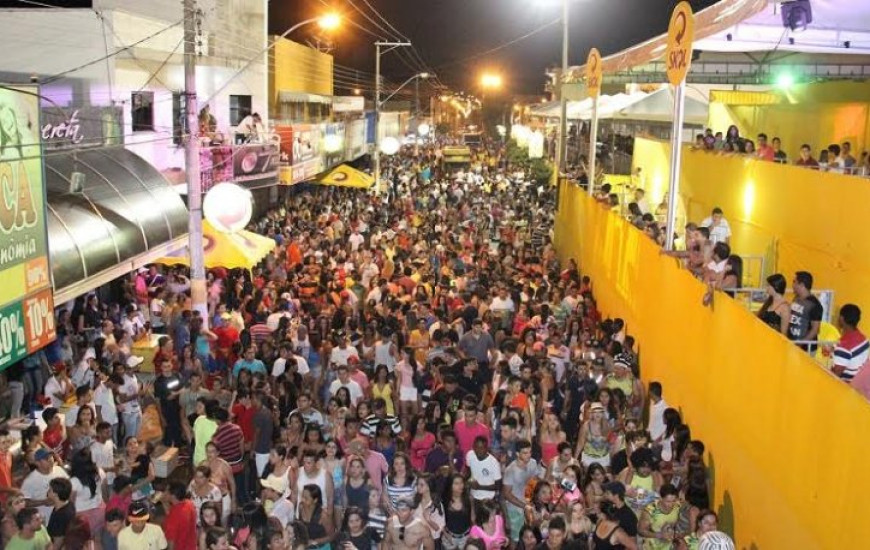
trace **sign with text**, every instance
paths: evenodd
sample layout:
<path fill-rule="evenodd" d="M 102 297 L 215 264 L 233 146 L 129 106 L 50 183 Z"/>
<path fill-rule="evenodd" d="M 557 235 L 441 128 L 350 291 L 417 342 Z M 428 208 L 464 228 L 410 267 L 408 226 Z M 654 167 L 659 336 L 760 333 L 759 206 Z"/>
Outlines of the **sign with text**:
<path fill-rule="evenodd" d="M 597 98 L 600 93 L 603 74 L 603 69 L 601 56 L 599 52 L 596 48 L 592 48 L 587 58 L 586 69 L 586 74 L 588 93 L 590 97 Z"/>
<path fill-rule="evenodd" d="M 5 368 L 22 357 L 39 349 L 54 340 L 53 307 L 48 259 L 40 124 L 39 119 L 38 86 L 11 86 L 0 90 L 0 186 L 3 196 L 0 202 L 0 369 Z M 50 326 L 43 316 L 40 321 L 36 319 L 44 306 L 51 321 Z M 28 314 L 35 316 L 32 325 Z"/>
<path fill-rule="evenodd" d="M 84 148 L 89 147 L 119 145 L 123 144 L 122 120 L 123 110 L 119 107 L 89 107 L 62 109 L 55 107 L 47 107 L 42 109 L 42 118 L 40 128 L 40 136 L 46 149 Z"/>
<path fill-rule="evenodd" d="M 365 109 L 365 98 L 362 96 L 334 96 L 332 101 L 333 113 L 344 113 L 353 112 L 362 113 Z"/>
<path fill-rule="evenodd" d="M 665 58 L 667 76 L 670 83 L 675 86 L 683 83 L 689 70 L 692 58 L 692 51 L 694 35 L 694 17 L 691 7 L 688 2 L 684 1 L 678 4 L 674 10 L 669 25 Z"/>

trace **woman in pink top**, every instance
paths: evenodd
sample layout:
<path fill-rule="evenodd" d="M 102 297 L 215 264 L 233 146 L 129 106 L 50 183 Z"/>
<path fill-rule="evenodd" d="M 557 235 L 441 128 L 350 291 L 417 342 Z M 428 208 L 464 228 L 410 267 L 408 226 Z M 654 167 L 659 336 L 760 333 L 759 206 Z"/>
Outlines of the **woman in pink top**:
<path fill-rule="evenodd" d="M 544 418 L 539 433 L 539 440 L 542 456 L 542 463 L 546 468 L 558 454 L 558 445 L 566 440 L 566 434 L 562 429 L 557 415 L 551 411 L 547 411 L 544 415 Z"/>
<path fill-rule="evenodd" d="M 425 417 L 422 415 L 416 415 L 410 426 L 410 441 L 409 448 L 410 460 L 413 468 L 417 471 L 421 472 L 425 470 L 425 464 L 426 458 L 435 444 L 436 440 L 435 436 L 427 430 Z"/>
<path fill-rule="evenodd" d="M 495 507 L 491 502 L 484 502 L 478 512 L 476 517 L 477 523 L 470 530 L 469 537 L 479 539 L 484 543 L 487 550 L 500 550 L 508 546 L 508 539 L 505 533 L 504 526 L 504 520 Z"/>
<path fill-rule="evenodd" d="M 399 397 L 401 417 L 407 419 L 419 413 L 418 392 L 413 380 L 414 374 L 418 367 L 413 348 L 407 347 L 403 349 L 401 359 L 396 365 L 396 371 L 399 377 Z"/>

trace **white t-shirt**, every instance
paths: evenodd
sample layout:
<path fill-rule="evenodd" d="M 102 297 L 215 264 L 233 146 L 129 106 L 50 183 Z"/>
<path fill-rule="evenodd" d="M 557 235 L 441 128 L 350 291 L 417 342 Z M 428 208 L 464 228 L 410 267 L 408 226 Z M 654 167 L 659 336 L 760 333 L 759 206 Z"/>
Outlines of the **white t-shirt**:
<path fill-rule="evenodd" d="M 57 408 L 61 408 L 64 404 L 64 402 L 57 398 L 54 394 L 63 392 L 64 388 L 58 380 L 56 376 L 51 376 L 46 383 L 44 387 L 44 394 L 50 397 L 52 407 Z"/>
<path fill-rule="evenodd" d="M 127 396 L 138 394 L 139 390 L 139 383 L 137 377 L 129 374 L 124 374 L 124 384 L 119 389 L 120 394 Z M 138 398 L 120 404 L 121 412 L 131 414 L 136 414 L 141 412 L 141 409 Z"/>
<path fill-rule="evenodd" d="M 663 398 L 657 403 L 650 402 L 649 411 L 649 420 L 648 431 L 653 442 L 657 441 L 664 436 L 666 432 L 666 428 L 663 416 L 665 410 L 668 406 Z"/>
<path fill-rule="evenodd" d="M 102 485 L 106 478 L 106 473 L 100 468 L 98 469 L 99 479 L 96 488 L 92 496 L 90 487 L 83 484 L 79 479 L 74 477 L 70 479 L 73 491 L 75 495 L 75 509 L 77 513 L 87 511 L 98 508 L 103 504 L 102 491 Z"/>
<path fill-rule="evenodd" d="M 168 544 L 163 531 L 159 525 L 147 523 L 142 532 L 138 534 L 132 531 L 132 526 L 127 526 L 120 531 L 118 538 L 118 548 L 125 550 L 163 550 L 167 548 Z"/>
<path fill-rule="evenodd" d="M 23 481 L 21 487 L 21 493 L 25 498 L 33 500 L 43 500 L 47 498 L 47 493 L 49 489 L 49 483 L 53 478 L 69 478 L 66 472 L 62 467 L 55 465 L 49 474 L 44 475 L 37 470 L 33 470 Z M 41 514 L 47 524 L 53 509 L 51 505 L 37 507 Z"/>
<path fill-rule="evenodd" d="M 710 242 L 714 245 L 719 242 L 726 242 L 732 235 L 728 221 L 723 217 L 718 224 L 714 225 L 712 217 L 708 217 L 701 222 L 700 226 L 710 228 Z"/>
<path fill-rule="evenodd" d="M 118 423 L 117 407 L 112 390 L 107 387 L 103 384 L 99 384 L 94 391 L 94 395 L 93 402 L 95 406 L 99 407 L 101 416 L 104 421 L 113 425 Z"/>
<path fill-rule="evenodd" d="M 348 241 L 351 245 L 352 251 L 356 252 L 359 248 L 359 246 L 363 244 L 365 239 L 362 235 L 358 233 L 354 233 L 349 236 Z"/>
<path fill-rule="evenodd" d="M 348 389 L 350 396 L 352 405 L 356 406 L 358 402 L 363 396 L 362 390 L 359 384 L 354 380 L 350 380 L 346 383 L 342 383 L 338 378 L 330 384 L 329 390 L 331 395 L 334 397 L 339 388 L 344 387 Z"/>
<path fill-rule="evenodd" d="M 104 443 L 94 440 L 90 447 L 91 455 L 93 462 L 103 471 L 106 469 L 112 469 L 115 465 L 114 460 L 115 444 L 110 438 Z M 115 474 L 112 472 L 106 472 L 106 480 L 111 484 L 114 480 Z"/>
<path fill-rule="evenodd" d="M 471 475 L 471 479 L 485 486 L 492 485 L 502 478 L 501 467 L 499 462 L 494 456 L 490 454 L 482 461 L 478 459 L 474 451 L 470 449 L 467 453 L 465 458 Z M 471 489 L 471 497 L 476 500 L 489 500 L 495 498 L 497 492 L 490 490 Z"/>
<path fill-rule="evenodd" d="M 354 346 L 349 345 L 344 349 L 337 346 L 331 351 L 330 361 L 338 365 L 347 365 L 349 357 L 353 356 L 360 357 L 360 355 Z"/>
<path fill-rule="evenodd" d="M 495 296 L 492 300 L 490 307 L 492 311 L 515 311 L 515 305 L 511 297 L 507 297 L 506 299 L 503 299 L 499 296 Z"/>
<path fill-rule="evenodd" d="M 281 523 L 283 528 L 286 528 L 295 518 L 295 508 L 293 502 L 288 498 L 282 498 L 277 499 L 269 517 L 276 517 Z"/>

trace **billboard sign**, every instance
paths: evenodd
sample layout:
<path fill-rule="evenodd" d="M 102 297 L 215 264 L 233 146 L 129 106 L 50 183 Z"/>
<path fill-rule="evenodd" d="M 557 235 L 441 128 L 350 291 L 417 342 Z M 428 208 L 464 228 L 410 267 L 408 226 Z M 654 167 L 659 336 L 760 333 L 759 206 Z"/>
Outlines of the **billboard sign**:
<path fill-rule="evenodd" d="M 55 339 L 53 303 L 47 245 L 45 195 L 39 117 L 38 86 L 9 86 L 0 89 L 0 185 L 4 199 L 0 203 L 0 370 L 43 347 Z"/>
<path fill-rule="evenodd" d="M 334 96 L 332 101 L 333 113 L 362 113 L 365 109 L 365 98 L 362 96 Z"/>

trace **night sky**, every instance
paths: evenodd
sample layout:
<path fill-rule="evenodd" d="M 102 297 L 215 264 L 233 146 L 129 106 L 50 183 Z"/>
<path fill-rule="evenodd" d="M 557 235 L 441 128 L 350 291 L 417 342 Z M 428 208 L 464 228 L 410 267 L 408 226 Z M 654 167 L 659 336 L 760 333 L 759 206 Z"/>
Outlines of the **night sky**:
<path fill-rule="evenodd" d="M 542 94 L 546 68 L 561 64 L 561 26 L 557 19 L 561 17 L 561 0 L 368 0 L 369 4 L 412 41 L 418 54 L 438 75 L 441 81 L 453 90 L 476 92 L 480 74 L 485 70 L 499 71 L 506 78 L 506 91 L 512 94 Z M 606 56 L 666 31 L 671 12 L 678 0 L 571 0 L 570 65 L 583 64 L 590 48 L 595 46 Z M 386 34 L 354 9 L 354 5 L 386 28 L 363 0 L 270 0 L 269 25 L 271 34 L 280 34 L 295 22 L 317 15 L 331 6 L 360 25 L 385 38 Z M 335 62 L 370 74 L 374 72 L 374 36 L 346 23 L 335 36 Z M 390 53 L 382 57 L 382 72 L 386 78 L 398 83 L 421 70 L 414 65 L 409 54 Z M 491 54 L 473 57 L 555 21 L 556 22 L 530 37 Z M 695 12 L 714 4 L 719 0 L 690 0 Z M 305 33 L 300 31 L 291 38 L 305 40 Z"/>

